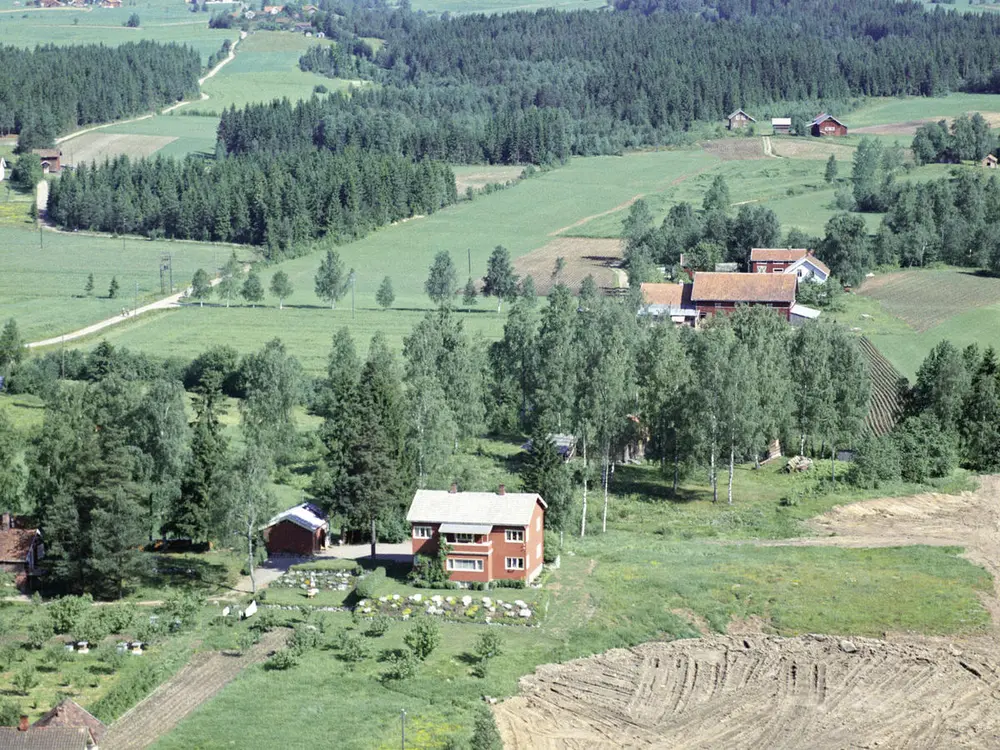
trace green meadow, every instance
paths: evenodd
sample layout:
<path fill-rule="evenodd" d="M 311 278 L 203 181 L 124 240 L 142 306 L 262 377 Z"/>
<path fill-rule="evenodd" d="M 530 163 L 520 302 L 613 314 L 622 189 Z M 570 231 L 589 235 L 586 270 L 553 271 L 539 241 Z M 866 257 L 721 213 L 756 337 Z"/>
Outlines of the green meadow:
<path fill-rule="evenodd" d="M 926 119 L 952 118 L 967 112 L 1000 113 L 1000 95 L 954 93 L 946 96 L 929 98 L 919 97 L 893 98 L 881 98 L 871 99 L 859 108 L 845 115 L 845 119 L 849 126 L 862 127 L 900 123 Z"/>

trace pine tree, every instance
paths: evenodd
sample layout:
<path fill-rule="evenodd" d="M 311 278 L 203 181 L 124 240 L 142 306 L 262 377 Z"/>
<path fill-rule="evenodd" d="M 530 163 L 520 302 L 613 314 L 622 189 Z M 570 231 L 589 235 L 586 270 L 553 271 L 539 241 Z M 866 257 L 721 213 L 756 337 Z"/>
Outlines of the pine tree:
<path fill-rule="evenodd" d="M 824 178 L 827 183 L 832 183 L 837 179 L 838 173 L 838 166 L 836 158 L 834 154 L 831 153 L 826 163 Z"/>
<path fill-rule="evenodd" d="M 395 296 L 391 279 L 389 276 L 385 276 L 380 285 L 376 293 L 376 303 L 385 310 L 391 308 L 395 300 Z"/>
<path fill-rule="evenodd" d="M 241 288 L 240 293 L 246 302 L 250 303 L 252 307 L 264 300 L 264 288 L 261 280 L 255 269 L 251 269 L 248 274 Z"/>
<path fill-rule="evenodd" d="M 119 283 L 114 275 L 109 285 L 108 296 L 109 299 L 113 299 L 117 298 L 120 288 Z"/>
<path fill-rule="evenodd" d="M 279 310 L 283 308 L 283 301 L 292 294 L 294 290 L 288 275 L 283 271 L 279 269 L 272 277 L 270 288 L 271 294 L 279 298 Z"/>
<path fill-rule="evenodd" d="M 88 276 L 84 290 L 86 296 L 89 296 L 93 293 L 95 286 L 94 276 L 92 272 L 88 274 Z"/>

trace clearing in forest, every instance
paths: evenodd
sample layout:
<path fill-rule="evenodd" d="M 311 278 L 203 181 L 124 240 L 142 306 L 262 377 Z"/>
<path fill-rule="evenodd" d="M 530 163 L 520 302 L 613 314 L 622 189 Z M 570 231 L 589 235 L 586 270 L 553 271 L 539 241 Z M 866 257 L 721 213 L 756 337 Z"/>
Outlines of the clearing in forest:
<path fill-rule="evenodd" d="M 107 159 L 112 159 L 123 154 L 135 159 L 146 157 L 158 151 L 167 145 L 177 140 L 177 136 L 166 136 L 91 132 L 70 140 L 63 147 L 66 164 L 74 166 L 87 163 L 101 163 Z"/>
<path fill-rule="evenodd" d="M 504 184 L 515 181 L 519 178 L 524 168 L 516 165 L 511 166 L 499 165 L 471 165 L 469 166 L 454 166 L 453 170 L 455 174 L 457 191 L 460 195 L 464 195 L 467 189 L 479 190 L 490 184 Z"/>
<path fill-rule="evenodd" d="M 1000 303 L 1000 279 L 979 274 L 971 270 L 935 270 L 920 269 L 877 276 L 867 280 L 859 293 L 880 302 L 885 311 L 903 320 L 915 330 L 921 332 L 929 330 L 955 316 L 973 309 Z"/>
<path fill-rule="evenodd" d="M 622 244 L 620 240 L 611 239 L 560 238 L 552 241 L 540 248 L 514 260 L 515 271 L 521 276 L 533 276 L 537 294 L 547 295 L 555 283 L 553 273 L 557 257 L 565 258 L 565 266 L 560 275 L 560 281 L 575 292 L 586 277 L 592 274 L 599 288 L 613 289 L 618 287 L 618 275 L 616 271 L 622 260 Z"/>

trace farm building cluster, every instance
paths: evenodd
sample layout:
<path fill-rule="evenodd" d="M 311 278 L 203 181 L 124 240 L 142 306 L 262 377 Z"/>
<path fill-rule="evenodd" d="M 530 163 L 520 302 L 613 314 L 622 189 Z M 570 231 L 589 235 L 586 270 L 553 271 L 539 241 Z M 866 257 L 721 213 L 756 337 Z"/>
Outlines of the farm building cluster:
<path fill-rule="evenodd" d="M 847 126 L 832 115 L 822 112 L 807 125 L 812 136 L 845 136 L 849 133 Z M 726 117 L 728 130 L 739 130 L 757 123 L 756 119 L 742 109 L 737 109 Z M 792 117 L 775 117 L 770 119 L 774 135 L 791 134 L 792 130 Z"/>
<path fill-rule="evenodd" d="M 807 249 L 755 248 L 750 252 L 750 273 L 721 272 L 690 272 L 691 283 L 642 283 L 641 288 L 645 304 L 639 313 L 654 320 L 671 320 L 674 324 L 696 327 L 700 321 L 715 314 L 732 312 L 738 305 L 766 306 L 775 309 L 792 324 L 799 324 L 818 317 L 819 311 L 796 302 L 796 293 L 799 282 L 825 284 L 830 275 L 830 269 Z"/>

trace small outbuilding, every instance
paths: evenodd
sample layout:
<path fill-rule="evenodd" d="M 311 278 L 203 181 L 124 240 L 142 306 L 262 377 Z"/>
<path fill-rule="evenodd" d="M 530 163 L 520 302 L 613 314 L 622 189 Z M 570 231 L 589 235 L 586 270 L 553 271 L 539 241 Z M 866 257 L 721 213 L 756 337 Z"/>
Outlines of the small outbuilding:
<path fill-rule="evenodd" d="M 0 517 L 0 570 L 10 573 L 14 576 L 15 585 L 22 591 L 30 590 L 34 581 L 39 574 L 38 564 L 44 555 L 41 531 L 35 528 L 25 528 L 19 519 L 9 513 L 3 513 Z"/>
<path fill-rule="evenodd" d="M 268 554 L 291 554 L 305 556 L 311 556 L 326 548 L 329 529 L 329 523 L 325 513 L 318 507 L 310 503 L 303 503 L 279 514 L 271 519 L 263 531 Z"/>
<path fill-rule="evenodd" d="M 96 749 L 108 731 L 106 725 L 71 699 L 67 698 L 59 703 L 40 718 L 31 726 L 35 728 L 58 727 L 86 730 L 91 738 L 88 747 Z"/>
<path fill-rule="evenodd" d="M 57 174 L 61 172 L 62 167 L 61 162 L 62 152 L 58 149 L 36 149 L 32 152 L 40 157 L 43 173 L 48 174 Z"/>
<path fill-rule="evenodd" d="M 792 126 L 792 119 L 789 117 L 777 117 L 771 119 L 772 130 L 775 135 L 785 135 L 790 134 Z"/>
<path fill-rule="evenodd" d="M 991 153 L 986 156 L 981 162 L 981 166 L 987 168 L 997 168 L 999 160 L 997 156 Z M 2 176 L 0 176 L 0 180 L 3 180 Z M 1 171 L 0 175 L 2 175 Z"/>
<path fill-rule="evenodd" d="M 848 133 L 848 127 L 831 115 L 823 113 L 813 120 L 811 124 L 811 132 L 813 136 L 846 136 Z"/>
<path fill-rule="evenodd" d="M 734 130 L 742 128 L 747 125 L 752 123 L 756 123 L 756 120 L 742 109 L 738 109 L 727 116 L 728 128 L 730 130 Z"/>

